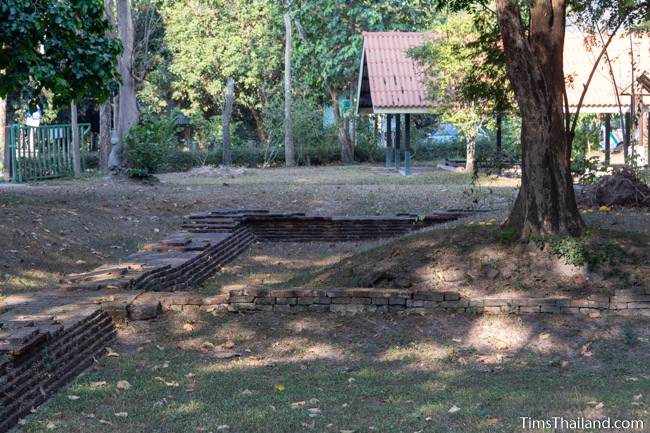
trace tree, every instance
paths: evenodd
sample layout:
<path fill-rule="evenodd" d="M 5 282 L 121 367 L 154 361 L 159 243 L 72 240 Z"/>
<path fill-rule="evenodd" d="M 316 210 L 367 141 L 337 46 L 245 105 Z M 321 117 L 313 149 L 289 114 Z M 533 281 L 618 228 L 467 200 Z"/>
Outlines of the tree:
<path fill-rule="evenodd" d="M 516 231 L 525 240 L 532 237 L 550 235 L 566 235 L 577 236 L 583 233 L 585 226 L 577 207 L 570 166 L 570 160 L 573 128 L 569 119 L 566 99 L 563 54 L 567 7 L 565 0 L 537 0 L 522 5 L 514 0 L 496 0 L 496 18 L 499 26 L 508 77 L 522 118 L 521 146 L 522 154 L 522 180 L 519 192 L 505 226 Z M 629 14 L 617 8 L 628 3 L 617 4 L 611 7 L 609 2 L 576 2 L 571 6 L 576 10 L 594 16 L 608 16 L 615 20 L 627 19 Z M 442 1 L 441 5 L 448 6 L 453 10 L 471 10 L 477 5 L 490 13 L 486 2 L 460 1 Z M 585 82 L 585 93 L 588 86 Z"/>
<path fill-rule="evenodd" d="M 77 107 L 76 103 L 72 100 L 70 108 L 71 124 L 72 146 L 73 172 L 74 177 L 81 177 L 81 157 L 80 142 L 78 122 L 78 118 Z"/>
<path fill-rule="evenodd" d="M 43 101 L 43 90 L 51 92 L 53 104 L 59 108 L 74 99 L 79 100 L 83 97 L 94 97 L 100 100 L 106 99 L 114 92 L 117 80 L 116 57 L 121 49 L 119 42 L 108 37 L 109 24 L 104 16 L 102 0 L 40 0 L 36 8 L 34 2 L 21 0 L 3 0 L 0 4 L 0 57 L 0 98 L 10 94 L 19 100 L 29 101 L 33 105 Z"/>
<path fill-rule="evenodd" d="M 292 44 L 292 25 L 291 14 L 288 9 L 290 2 L 285 1 L 285 10 L 284 14 L 285 38 L 285 58 L 284 81 L 284 99 L 285 109 L 284 132 L 285 162 L 286 166 L 291 166 L 295 165 L 292 119 L 291 68 Z"/>
<path fill-rule="evenodd" d="M 234 96 L 234 81 L 232 77 L 228 77 L 224 91 L 224 105 L 222 118 L 223 124 L 223 135 L 222 139 L 223 147 L 223 165 L 226 167 L 230 167 L 231 163 L 231 148 L 230 125 L 232 115 L 232 111 L 235 97 Z"/>
<path fill-rule="evenodd" d="M 2 161 L 2 176 L 5 181 L 9 180 L 9 168 L 8 163 L 9 159 L 7 158 L 8 150 L 8 145 L 6 142 L 6 126 L 7 104 L 7 100 L 4 98 L 0 98 L 0 158 Z"/>
<path fill-rule="evenodd" d="M 417 59 L 423 67 L 431 99 L 437 101 L 435 110 L 441 122 L 454 124 L 466 139 L 466 171 L 472 173 L 475 168 L 475 144 L 478 133 L 499 114 L 512 109 L 512 97 L 505 74 L 505 67 L 499 55 L 498 40 L 490 31 L 496 31 L 496 20 L 487 20 L 483 14 L 477 16 L 466 13 L 458 13 L 445 16 L 434 26 L 433 31 L 439 37 L 423 46 L 411 50 L 409 54 Z M 487 33 L 482 36 L 478 29 L 484 29 Z"/>
<path fill-rule="evenodd" d="M 129 0 L 117 0 L 117 15 L 119 36 L 124 48 L 119 60 L 119 69 L 121 81 L 119 88 L 119 110 L 115 127 L 117 131 L 118 142 L 111 150 L 108 163 L 109 170 L 114 174 L 120 172 L 124 164 L 123 154 L 126 147 L 126 139 L 129 129 L 138 122 L 138 112 L 136 96 L 136 86 L 135 79 L 133 75 L 133 55 L 134 33 L 130 4 Z"/>
<path fill-rule="evenodd" d="M 158 69 L 144 85 L 155 84 L 154 88 L 169 84 L 171 99 L 188 114 L 208 118 L 220 112 L 223 105 L 223 84 L 229 76 L 233 78 L 237 95 L 236 108 L 250 114 L 254 120 L 259 141 L 266 142 L 263 127 L 262 110 L 271 96 L 281 91 L 284 31 L 282 21 L 283 3 L 279 1 L 237 0 L 179 0 L 167 3 L 161 11 L 165 26 L 165 42 L 170 61 Z M 151 95 L 159 92 L 146 90 Z"/>
<path fill-rule="evenodd" d="M 356 93 L 356 85 L 362 46 L 362 31 L 388 31 L 392 30 L 415 31 L 425 29 L 430 23 L 435 11 L 432 0 L 415 0 L 407 2 L 393 0 L 380 2 L 369 0 L 350 2 L 346 0 L 295 0 L 292 6 L 306 34 L 307 43 L 296 45 L 296 66 L 304 83 L 323 96 L 333 107 L 338 130 L 339 144 L 342 162 L 352 162 L 354 157 L 353 141 L 350 135 L 350 113 L 339 113 L 339 98 L 353 98 Z"/>

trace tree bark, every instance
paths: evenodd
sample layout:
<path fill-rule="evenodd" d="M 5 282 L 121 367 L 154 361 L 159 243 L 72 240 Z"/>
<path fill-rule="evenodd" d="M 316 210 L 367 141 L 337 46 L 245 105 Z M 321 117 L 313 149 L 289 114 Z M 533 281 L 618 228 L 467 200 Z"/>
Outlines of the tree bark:
<path fill-rule="evenodd" d="M 124 165 L 124 157 L 123 153 L 126 148 L 126 138 L 129 130 L 138 120 L 138 112 L 136 96 L 136 87 L 134 78 L 132 73 L 133 67 L 133 54 L 134 32 L 129 0 L 117 0 L 118 29 L 120 38 L 124 48 L 119 60 L 119 70 L 121 78 L 121 82 L 119 90 L 119 111 L 117 117 L 118 121 L 116 125 L 118 143 L 113 147 L 109 156 L 109 170 L 113 173 L 120 172 Z"/>
<path fill-rule="evenodd" d="M 497 0 L 496 5 L 498 21 L 502 37 L 508 74 L 517 100 L 522 120 L 521 144 L 522 148 L 522 177 L 520 190 L 506 225 L 517 231 L 524 241 L 536 236 L 553 235 L 565 235 L 578 236 L 583 233 L 585 226 L 577 207 L 570 168 L 570 143 L 564 121 L 563 102 L 564 83 L 563 56 L 566 5 L 564 0 L 536 0 L 532 2 L 529 20 L 529 33 L 527 38 L 518 4 L 513 0 Z"/>
<path fill-rule="evenodd" d="M 344 163 L 353 163 L 353 151 L 349 131 L 350 127 L 349 116 L 342 116 L 339 111 L 338 92 L 336 89 L 329 89 L 334 111 L 334 115 L 338 130 L 338 140 L 340 149 L 341 161 Z"/>
<path fill-rule="evenodd" d="M 111 150 L 111 126 L 112 128 L 111 98 L 110 98 L 99 105 L 99 148 L 98 169 L 103 172 L 108 172 L 108 161 Z M 115 24 L 113 7 L 114 7 L 113 0 L 104 0 L 105 16 L 108 21 L 113 25 Z M 108 33 L 114 36 L 114 31 L 112 30 Z"/>
<path fill-rule="evenodd" d="M 80 142 L 78 122 L 78 118 L 77 107 L 76 103 L 72 101 L 70 106 L 72 138 L 72 147 L 73 173 L 74 177 L 81 177 L 81 157 Z"/>
<path fill-rule="evenodd" d="M 252 109 L 251 111 L 253 118 L 255 122 L 256 133 L 259 142 L 262 147 L 266 144 L 266 137 L 264 129 L 263 119 L 258 109 Z"/>
<path fill-rule="evenodd" d="M 467 142 L 466 145 L 466 162 L 465 171 L 468 173 L 473 173 L 475 168 L 475 150 L 476 136 L 466 137 Z"/>
<path fill-rule="evenodd" d="M 99 109 L 99 158 L 98 167 L 102 172 L 106 172 L 108 169 L 108 160 L 111 149 L 111 106 L 110 99 L 100 104 Z"/>
<path fill-rule="evenodd" d="M 284 128 L 285 166 L 295 166 L 295 157 L 293 137 L 292 110 L 291 77 L 292 34 L 292 26 L 290 13 L 287 10 L 284 15 L 285 35 L 285 59 L 284 82 L 285 113 Z M 289 5 L 285 3 L 285 7 Z"/>
<path fill-rule="evenodd" d="M 6 140 L 6 126 L 7 121 L 6 117 L 7 113 L 7 100 L 4 98 L 0 98 L 0 162 L 2 166 L 2 176 L 6 182 L 10 180 L 10 171 L 8 154 L 9 146 Z"/>
<path fill-rule="evenodd" d="M 224 91 L 224 106 L 222 115 L 223 127 L 223 135 L 222 139 L 223 145 L 222 162 L 225 167 L 230 167 L 231 163 L 231 153 L 230 130 L 230 124 L 234 100 L 234 78 L 228 77 Z"/>

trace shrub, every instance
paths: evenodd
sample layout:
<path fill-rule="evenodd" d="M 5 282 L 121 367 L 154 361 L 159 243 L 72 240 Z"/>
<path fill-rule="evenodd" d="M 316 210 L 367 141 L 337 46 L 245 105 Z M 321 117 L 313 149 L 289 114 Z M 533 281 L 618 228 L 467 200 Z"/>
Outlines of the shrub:
<path fill-rule="evenodd" d="M 160 171 L 167 159 L 178 143 L 176 132 L 176 114 L 159 116 L 152 114 L 144 114 L 139 123 L 130 129 L 126 140 L 127 144 L 126 155 L 128 162 L 127 174 L 134 178 L 147 178 Z"/>

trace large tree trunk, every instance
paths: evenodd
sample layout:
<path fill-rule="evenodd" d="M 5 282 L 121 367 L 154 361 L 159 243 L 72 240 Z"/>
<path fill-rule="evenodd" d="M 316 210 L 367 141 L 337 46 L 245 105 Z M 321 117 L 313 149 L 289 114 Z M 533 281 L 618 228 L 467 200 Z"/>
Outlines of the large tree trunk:
<path fill-rule="evenodd" d="M 508 73 L 519 107 L 522 120 L 521 144 L 522 148 L 522 183 L 516 201 L 506 224 L 517 231 L 524 240 L 535 236 L 568 234 L 576 237 L 583 232 L 585 226 L 577 207 L 570 168 L 570 145 L 564 123 L 563 102 L 564 83 L 563 56 L 566 5 L 563 0 L 533 0 L 529 19 L 530 25 L 529 38 L 526 37 L 519 7 L 513 0 L 496 0 L 497 16 L 503 41 Z"/>
<path fill-rule="evenodd" d="M 338 91 L 334 89 L 330 89 L 330 94 L 333 106 L 335 120 L 338 128 L 338 138 L 340 150 L 341 160 L 344 163 L 352 163 L 354 157 L 353 152 L 353 148 L 349 132 L 350 128 L 349 116 L 341 116 L 339 110 L 338 95 Z"/>
<path fill-rule="evenodd" d="M 74 177 L 81 177 L 81 160 L 80 139 L 79 134 L 77 104 L 73 101 L 70 106 L 72 138 L 72 149 L 73 171 Z"/>
<path fill-rule="evenodd" d="M 466 137 L 466 162 L 465 171 L 468 173 L 473 173 L 475 168 L 475 152 L 476 136 L 472 136 L 470 137 Z"/>
<path fill-rule="evenodd" d="M 231 153 L 230 130 L 230 125 L 234 100 L 234 79 L 229 76 L 224 91 L 224 106 L 222 115 L 223 127 L 223 138 L 222 136 L 223 147 L 222 162 L 225 167 L 230 167 L 231 163 Z"/>
<path fill-rule="evenodd" d="M 119 172 L 124 165 L 124 159 L 123 154 L 126 147 L 126 139 L 129 129 L 138 121 L 138 113 L 136 95 L 136 87 L 134 78 L 132 73 L 133 65 L 133 54 L 134 32 L 129 0 L 117 0 L 118 29 L 120 38 L 124 47 L 123 52 L 119 60 L 119 69 L 122 82 L 119 89 L 119 106 L 118 121 L 116 126 L 118 142 L 112 149 L 109 158 L 109 170 L 113 173 Z"/>
<path fill-rule="evenodd" d="M 3 98 L 0 98 L 0 162 L 2 166 L 2 176 L 5 181 L 9 181 L 10 177 L 10 170 L 9 163 L 10 165 L 9 150 L 9 145 L 6 141 L 6 128 L 7 100 Z"/>
<path fill-rule="evenodd" d="M 111 150 L 111 128 L 112 122 L 111 115 L 111 97 L 99 105 L 99 149 L 98 168 L 103 172 L 108 172 L 108 161 Z M 105 16 L 108 21 L 113 25 L 115 24 L 114 13 L 114 5 L 113 0 L 104 0 Z M 112 30 L 108 33 L 114 36 L 114 30 Z"/>
<path fill-rule="evenodd" d="M 285 60 L 284 83 L 285 112 L 284 131 L 285 162 L 286 166 L 295 166 L 295 157 L 293 137 L 292 112 L 291 77 L 292 34 L 292 26 L 290 13 L 287 10 L 284 15 L 285 33 Z"/>

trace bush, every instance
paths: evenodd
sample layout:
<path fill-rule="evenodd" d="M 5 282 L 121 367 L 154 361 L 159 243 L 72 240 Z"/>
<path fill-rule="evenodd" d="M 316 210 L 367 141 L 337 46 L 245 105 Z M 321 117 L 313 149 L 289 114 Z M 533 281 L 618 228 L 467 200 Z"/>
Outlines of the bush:
<path fill-rule="evenodd" d="M 134 178 L 147 178 L 160 171 L 166 161 L 178 144 L 176 133 L 176 118 L 175 114 L 158 116 L 153 114 L 144 114 L 139 123 L 130 129 L 126 140 L 127 144 L 126 153 L 128 164 L 127 174 Z"/>

